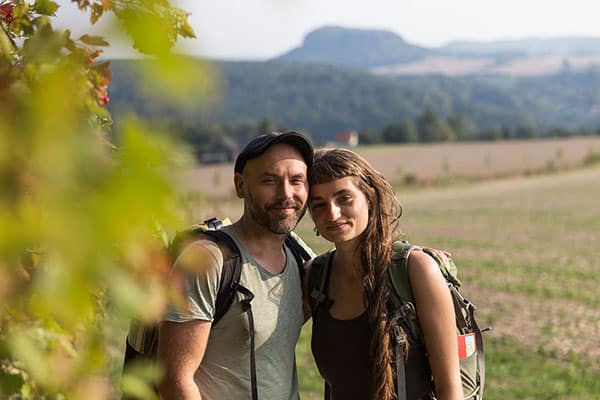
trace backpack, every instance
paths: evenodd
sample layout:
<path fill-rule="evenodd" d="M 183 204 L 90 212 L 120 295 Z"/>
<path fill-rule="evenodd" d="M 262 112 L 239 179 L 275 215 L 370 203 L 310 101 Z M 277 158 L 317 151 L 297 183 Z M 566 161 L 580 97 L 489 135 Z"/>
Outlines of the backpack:
<path fill-rule="evenodd" d="M 423 342 L 422 334 L 416 311 L 414 298 L 408 276 L 408 259 L 411 252 L 420 247 L 412 245 L 406 241 L 398 241 L 393 243 L 393 253 L 389 270 L 389 283 L 391 291 L 391 304 L 395 311 L 393 329 L 391 333 L 394 346 L 397 396 L 397 400 L 407 400 L 406 373 L 404 351 L 406 338 L 410 345 L 418 341 Z M 456 315 L 456 325 L 460 366 L 460 372 L 465 400 L 482 400 L 485 380 L 485 367 L 484 348 L 482 332 L 477 323 L 474 316 L 475 306 L 461 295 L 459 290 L 460 282 L 457 276 L 457 267 L 451 259 L 447 267 L 431 252 L 426 249 L 422 250 L 434 258 L 448 284 Z M 326 291 L 326 284 L 331 253 L 327 253 L 313 260 L 309 278 L 309 289 L 313 316 L 319 304 L 328 302 Z M 325 381 L 325 400 L 330 398 L 330 389 Z M 401 336 L 399 327 L 407 334 Z M 429 375 L 423 379 L 432 379 Z"/>
<path fill-rule="evenodd" d="M 177 233 L 167 249 L 170 259 L 174 261 L 186 245 L 201 237 L 207 237 L 216 243 L 227 247 L 232 255 L 224 261 L 218 290 L 215 302 L 215 313 L 212 326 L 217 324 L 233 303 L 237 293 L 241 294 L 242 309 L 246 312 L 249 324 L 251 389 L 252 388 L 252 400 L 258 400 L 256 372 L 254 334 L 254 320 L 252 312 L 251 303 L 254 297 L 253 293 L 239 283 L 241 274 L 242 265 L 240 251 L 237 245 L 228 234 L 219 229 L 230 223 L 227 218 L 223 221 L 216 218 L 212 218 L 201 224 L 192 226 L 190 229 Z M 155 362 L 158 343 L 158 324 L 144 325 L 136 320 L 132 320 L 126 340 L 126 349 L 124 359 L 123 372 L 127 372 L 132 365 L 141 361 Z M 301 281 L 303 281 L 304 262 L 310 260 L 314 255 L 311 250 L 294 232 L 290 232 L 285 239 L 285 244 L 291 251 L 299 268 Z M 159 393 L 155 385 L 154 390 Z"/>

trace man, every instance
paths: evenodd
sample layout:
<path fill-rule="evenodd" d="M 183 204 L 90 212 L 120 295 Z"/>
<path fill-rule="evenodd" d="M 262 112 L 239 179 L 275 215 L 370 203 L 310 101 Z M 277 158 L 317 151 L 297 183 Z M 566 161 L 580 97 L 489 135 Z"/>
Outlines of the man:
<path fill-rule="evenodd" d="M 307 137 L 295 132 L 260 135 L 245 147 L 236 160 L 234 182 L 237 196 L 245 201 L 243 215 L 232 225 L 222 228 L 239 247 L 243 265 L 240 283 L 254 294 L 253 302 L 257 387 L 261 399 L 298 399 L 298 384 L 295 362 L 295 347 L 304 320 L 300 276 L 296 260 L 284 243 L 287 234 L 293 230 L 305 212 L 308 195 L 307 168 L 312 162 L 313 148 Z M 250 365 L 249 322 L 239 301 L 235 301 L 219 322 L 213 328 L 216 295 L 223 263 L 230 255 L 229 249 L 206 238 L 189 244 L 175 263 L 175 274 L 184 275 L 186 306 L 178 309 L 172 308 L 159 328 L 158 358 L 165 371 L 164 378 L 158 386 L 163 399 L 247 399 L 251 394 Z"/>

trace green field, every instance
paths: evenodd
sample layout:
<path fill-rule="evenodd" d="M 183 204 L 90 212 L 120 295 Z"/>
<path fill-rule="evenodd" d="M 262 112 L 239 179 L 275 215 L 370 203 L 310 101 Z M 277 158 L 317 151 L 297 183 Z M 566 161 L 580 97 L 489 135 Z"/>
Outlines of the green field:
<path fill-rule="evenodd" d="M 453 188 L 398 190 L 404 209 L 402 225 L 405 237 L 413 242 L 448 249 L 459 267 L 464 292 L 478 307 L 479 320 L 482 326 L 492 326 L 493 330 L 486 334 L 488 367 L 485 399 L 600 399 L 600 299 L 598 288 L 600 284 L 600 169 L 593 168 L 552 175 L 512 178 Z M 306 326 L 297 348 L 301 388 L 303 399 L 320 399 L 322 385 L 310 353 L 310 326 Z M 299 233 L 320 251 L 328 245 L 314 237 L 310 218 L 306 218 L 299 227 Z"/>

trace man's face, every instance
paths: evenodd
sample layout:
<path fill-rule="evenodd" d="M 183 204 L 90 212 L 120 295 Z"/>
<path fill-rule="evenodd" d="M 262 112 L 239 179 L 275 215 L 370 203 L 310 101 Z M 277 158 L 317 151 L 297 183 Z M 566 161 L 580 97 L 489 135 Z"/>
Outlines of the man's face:
<path fill-rule="evenodd" d="M 299 151 L 289 145 L 281 143 L 273 145 L 262 156 L 249 160 L 246 164 L 242 174 L 235 174 L 236 191 L 239 197 L 244 198 L 245 214 L 251 218 L 257 224 L 276 234 L 286 234 L 293 230 L 304 214 L 308 195 L 307 172 L 307 166 Z"/>

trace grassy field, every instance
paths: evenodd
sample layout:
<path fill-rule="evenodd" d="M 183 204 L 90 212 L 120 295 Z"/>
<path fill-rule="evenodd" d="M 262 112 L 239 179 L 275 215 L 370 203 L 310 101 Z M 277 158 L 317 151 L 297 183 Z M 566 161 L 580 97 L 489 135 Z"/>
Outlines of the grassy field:
<path fill-rule="evenodd" d="M 404 208 L 403 227 L 405 237 L 413 242 L 450 250 L 460 270 L 464 293 L 478 306 L 478 318 L 482 326 L 492 326 L 493 330 L 486 333 L 488 365 L 486 399 L 585 399 L 600 398 L 600 301 L 598 293 L 600 282 L 600 205 L 600 168 L 592 168 L 570 172 L 539 176 L 513 178 L 440 189 L 411 190 L 399 193 Z M 321 392 L 321 380 L 315 372 L 309 346 L 310 326 L 305 328 L 297 350 L 303 399 L 318 399 Z M 316 248 L 323 250 L 327 244 L 312 239 L 311 224 L 308 218 L 302 222 L 299 230 Z"/>
<path fill-rule="evenodd" d="M 586 155 L 600 150 L 600 141 L 596 143 L 576 141 L 552 141 L 536 147 L 529 142 L 521 142 L 525 147 L 515 151 L 512 144 L 496 144 L 497 158 L 497 169 L 489 176 L 518 175 L 513 177 L 489 180 L 441 179 L 447 173 L 451 175 L 458 167 L 435 169 L 435 163 L 423 163 L 436 170 L 422 172 L 440 185 L 406 185 L 394 178 L 399 169 L 388 162 L 382 170 L 389 179 L 396 182 L 404 210 L 402 225 L 404 236 L 413 242 L 450 250 L 458 266 L 464 293 L 477 305 L 480 325 L 494 327 L 486 334 L 488 369 L 485 399 L 600 399 L 600 270 L 600 169 L 597 165 L 578 169 Z M 310 351 L 310 323 L 304 328 L 297 350 L 302 399 L 321 399 L 322 382 L 315 368 Z M 194 206 L 189 208 L 189 220 L 198 220 L 208 215 L 238 217 L 241 211 L 239 201 L 233 199 L 216 202 L 191 194 Z M 509 158 L 501 169 L 500 154 L 530 154 L 530 163 L 535 147 L 539 153 L 536 157 L 538 169 L 511 166 Z M 317 251 L 324 251 L 329 245 L 313 235 L 311 219 L 307 216 L 296 229 Z M 479 146 L 462 147 L 462 164 L 467 169 L 482 163 L 487 158 Z M 398 148 L 364 150 L 370 160 L 403 160 Z M 212 176 L 213 183 L 230 185 L 231 166 L 222 166 L 224 172 Z M 550 168 L 544 159 L 563 160 L 564 164 Z M 430 152 L 441 151 L 439 146 L 424 146 L 419 151 Z"/>

